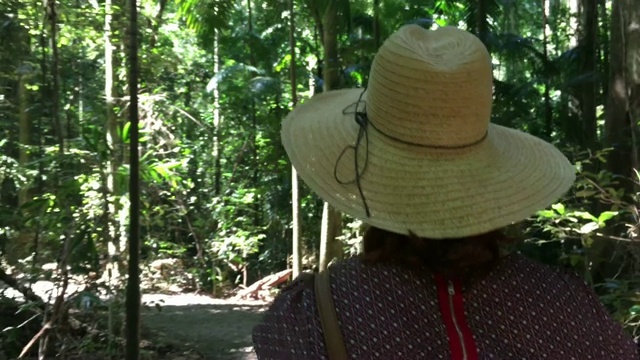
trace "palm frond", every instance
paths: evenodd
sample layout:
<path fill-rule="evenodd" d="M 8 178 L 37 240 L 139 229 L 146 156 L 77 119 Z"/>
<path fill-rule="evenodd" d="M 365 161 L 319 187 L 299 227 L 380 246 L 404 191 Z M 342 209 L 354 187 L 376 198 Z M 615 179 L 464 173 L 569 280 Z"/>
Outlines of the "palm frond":
<path fill-rule="evenodd" d="M 469 30 L 477 35 L 484 41 L 489 34 L 495 32 L 495 20 L 498 19 L 501 13 L 502 6 L 499 0 L 468 0 L 464 13 L 464 18 Z"/>
<path fill-rule="evenodd" d="M 222 81 L 226 78 L 233 76 L 238 76 L 242 74 L 251 74 L 260 75 L 264 74 L 264 71 L 256 67 L 247 64 L 241 63 L 236 63 L 230 66 L 223 67 L 220 72 L 212 77 L 206 86 L 206 90 L 210 92 Z"/>
<path fill-rule="evenodd" d="M 208 39 L 216 30 L 225 29 L 228 25 L 228 21 L 234 8 L 235 1 L 223 0 L 175 0 L 178 7 L 179 14 L 185 18 L 187 26 L 197 32 L 203 39 Z"/>
<path fill-rule="evenodd" d="M 249 88 L 253 93 L 258 94 L 273 93 L 280 85 L 279 79 L 273 77 L 263 76 L 257 76 L 249 81 Z"/>

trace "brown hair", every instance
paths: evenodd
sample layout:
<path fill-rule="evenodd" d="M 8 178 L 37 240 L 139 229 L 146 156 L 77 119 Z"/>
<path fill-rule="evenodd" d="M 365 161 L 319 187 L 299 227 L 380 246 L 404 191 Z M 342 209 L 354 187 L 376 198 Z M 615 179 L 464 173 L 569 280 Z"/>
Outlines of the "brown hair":
<path fill-rule="evenodd" d="M 426 268 L 433 272 L 440 273 L 447 276 L 470 277 L 484 276 L 496 266 L 500 258 L 501 245 L 514 242 L 500 231 L 494 231 L 479 235 L 463 238 L 440 240 L 421 238 L 413 234 L 407 235 L 394 233 L 374 227 L 369 227 L 365 232 L 363 241 L 364 247 L 362 259 L 365 264 L 390 263 L 406 267 L 413 270 L 417 270 Z"/>

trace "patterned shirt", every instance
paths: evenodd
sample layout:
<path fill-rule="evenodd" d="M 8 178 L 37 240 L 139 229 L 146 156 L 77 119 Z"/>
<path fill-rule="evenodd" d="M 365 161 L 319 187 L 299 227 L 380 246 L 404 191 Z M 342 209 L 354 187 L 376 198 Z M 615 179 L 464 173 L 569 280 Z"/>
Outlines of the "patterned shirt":
<path fill-rule="evenodd" d="M 463 320 L 469 329 L 478 359 L 636 360 L 640 358 L 635 343 L 609 315 L 591 289 L 578 277 L 537 263 L 522 256 L 513 254 L 504 258 L 489 276 L 470 284 L 462 284 Z M 452 359 L 451 332 L 447 327 L 436 283 L 437 278 L 427 272 L 418 272 L 391 265 L 364 265 L 357 257 L 339 262 L 331 267 L 331 286 L 336 312 L 350 359 Z M 280 293 L 253 332 L 254 348 L 259 359 L 328 359 L 313 287 L 297 278 Z"/>

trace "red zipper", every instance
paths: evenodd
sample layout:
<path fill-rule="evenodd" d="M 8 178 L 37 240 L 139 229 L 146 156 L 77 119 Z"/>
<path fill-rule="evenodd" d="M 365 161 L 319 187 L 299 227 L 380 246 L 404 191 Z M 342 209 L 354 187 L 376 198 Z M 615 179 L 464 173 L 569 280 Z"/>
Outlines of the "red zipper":
<path fill-rule="evenodd" d="M 478 354 L 476 345 L 471 330 L 468 325 L 465 318 L 461 284 L 458 279 L 448 280 L 438 273 L 435 277 L 438 293 L 441 314 L 444 322 L 448 337 L 451 354 L 451 360 L 478 360 Z"/>

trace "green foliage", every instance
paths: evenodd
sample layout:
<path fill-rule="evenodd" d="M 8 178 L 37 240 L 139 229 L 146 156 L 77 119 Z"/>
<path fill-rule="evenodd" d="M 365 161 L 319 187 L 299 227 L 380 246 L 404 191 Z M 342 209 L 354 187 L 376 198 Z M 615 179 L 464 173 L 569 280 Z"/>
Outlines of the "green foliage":
<path fill-rule="evenodd" d="M 534 235 L 528 242 L 539 246 L 552 246 L 557 250 L 550 262 L 563 265 L 576 271 L 600 293 L 601 299 L 619 321 L 625 324 L 636 337 L 640 334 L 640 323 L 638 318 L 637 305 L 640 298 L 637 290 L 640 286 L 640 280 L 635 275 L 640 269 L 640 256 L 634 243 L 635 233 L 638 223 L 637 193 L 630 197 L 626 195 L 617 178 L 604 170 L 594 173 L 584 169 L 585 164 L 592 165 L 602 165 L 609 150 L 602 150 L 576 162 L 579 171 L 574 190 L 563 202 L 554 204 L 550 208 L 538 212 L 529 229 L 529 234 Z M 606 246 L 617 241 L 619 249 L 613 251 Z M 614 268 L 608 269 L 611 264 Z"/>
<path fill-rule="evenodd" d="M 141 20 L 140 89 L 141 222 L 144 260 L 150 263 L 157 259 L 180 258 L 187 276 L 197 278 L 199 289 L 215 292 L 286 268 L 291 254 L 291 168 L 280 142 L 280 124 L 293 105 L 289 67 L 295 65 L 298 104 L 322 89 L 322 36 L 317 18 L 329 3 L 325 0 L 295 1 L 296 64 L 291 64 L 288 2 L 272 0 L 180 0 L 164 2 L 140 1 Z M 68 238 L 68 259 L 72 275 L 101 274 L 110 260 L 109 247 L 113 235 L 125 245 L 128 222 L 128 148 L 131 128 L 126 119 L 128 112 L 126 58 L 128 34 L 124 1 L 114 0 L 111 40 L 113 51 L 116 139 L 108 143 L 105 95 L 104 3 L 56 1 L 58 18 L 59 109 L 64 140 L 64 154 L 59 151 L 52 111 L 53 53 L 49 44 L 50 32 L 39 4 L 11 0 L 0 3 L 0 170 L 0 252 L 8 263 L 38 278 L 41 264 L 60 260 Z M 403 24 L 414 23 L 429 28 L 448 25 L 459 26 L 479 34 L 492 53 L 495 81 L 493 121 L 546 138 L 561 147 L 576 164 L 580 176 L 571 194 L 526 223 L 528 240 L 520 249 L 543 262 L 575 269 L 596 288 L 613 314 L 638 336 L 639 319 L 636 251 L 631 241 L 637 239 L 637 196 L 620 177 L 607 171 L 609 152 L 584 147 L 580 92 L 586 85 L 604 83 L 601 75 L 581 71 L 581 62 L 587 54 L 576 44 L 580 35 L 572 24 L 576 19 L 564 2 L 549 2 L 547 44 L 543 44 L 542 2 L 526 1 L 380 0 L 379 25 L 381 41 Z M 365 87 L 376 46 L 374 36 L 374 11 L 371 0 L 340 1 L 338 33 L 341 87 Z M 303 257 L 307 270 L 316 266 L 322 202 L 302 184 L 301 195 Z M 345 254 L 359 253 L 363 224 L 344 216 L 341 238 Z M 608 19 L 599 19 L 598 73 L 608 74 Z M 603 111 L 607 88 L 601 85 L 596 95 L 598 146 L 604 147 Z M 21 144 L 21 134 L 30 141 Z"/>

